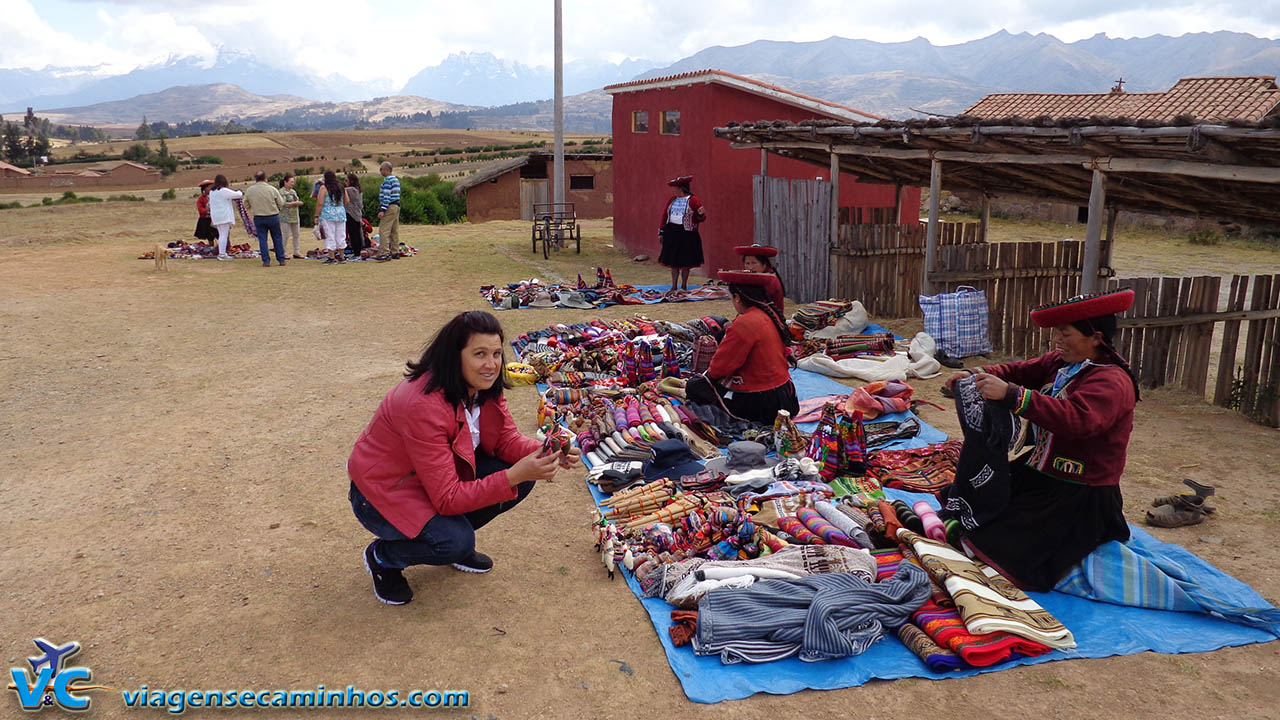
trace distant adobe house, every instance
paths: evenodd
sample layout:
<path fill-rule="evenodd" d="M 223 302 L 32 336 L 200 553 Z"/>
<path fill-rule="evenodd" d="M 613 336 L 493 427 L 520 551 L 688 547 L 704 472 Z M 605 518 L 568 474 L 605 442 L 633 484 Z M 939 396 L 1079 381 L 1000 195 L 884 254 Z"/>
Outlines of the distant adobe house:
<path fill-rule="evenodd" d="M 706 272 L 741 266 L 731 247 L 751 243 L 754 236 L 752 177 L 761 171 L 760 155 L 736 150 L 713 134 L 713 128 L 753 118 L 799 122 L 816 118 L 864 122 L 881 118 L 859 110 L 718 70 L 705 70 L 612 85 L 603 88 L 614 97 L 612 108 L 614 169 L 614 238 L 631 252 L 657 256 L 660 248 L 657 233 L 664 207 L 673 194 L 665 181 L 681 175 L 693 174 L 692 192 L 705 203 L 708 220 L 701 226 Z M 853 175 L 842 174 L 838 190 L 841 208 L 894 208 L 896 199 L 893 185 L 860 184 Z M 827 178 L 829 171 L 801 161 L 770 155 L 766 174 L 776 178 Z M 899 219 L 909 222 L 917 222 L 920 188 L 907 188 Z"/>
<path fill-rule="evenodd" d="M 1188 124 L 1192 121 L 1227 124 L 1233 121 L 1257 122 L 1280 113 L 1280 90 L 1273 76 L 1183 78 L 1165 92 L 1126 92 L 1120 83 L 1107 93 L 998 93 L 985 96 L 961 114 L 985 119 L 1092 117 L 1128 118 L 1137 123 Z M 1066 224 L 1087 222 L 1087 208 L 1073 203 L 993 198 L 990 206 L 996 214 L 1047 220 Z M 1195 225 L 1195 220 L 1124 212 L 1120 217 L 1121 224 L 1162 225 L 1184 231 Z M 965 202 L 975 205 L 981 202 L 976 193 L 958 193 Z"/>
<path fill-rule="evenodd" d="M 0 177 L 23 177 L 31 175 L 30 171 L 10 164 L 2 161 L 0 161 Z"/>
<path fill-rule="evenodd" d="M 554 172 L 554 155 L 536 151 L 526 156 L 505 161 L 463 179 L 456 183 L 452 192 L 459 195 L 466 194 L 468 222 L 486 222 L 492 220 L 533 220 L 533 203 L 554 202 L 551 179 Z M 613 164 L 611 154 L 565 153 L 566 182 L 566 201 L 574 203 L 577 218 L 602 218 L 612 216 L 613 196 Z"/>
<path fill-rule="evenodd" d="M 149 182 L 160 177 L 160 172 L 146 165 L 130 161 L 114 161 L 97 164 L 89 167 L 88 170 L 110 178 L 116 183 L 135 182 Z"/>

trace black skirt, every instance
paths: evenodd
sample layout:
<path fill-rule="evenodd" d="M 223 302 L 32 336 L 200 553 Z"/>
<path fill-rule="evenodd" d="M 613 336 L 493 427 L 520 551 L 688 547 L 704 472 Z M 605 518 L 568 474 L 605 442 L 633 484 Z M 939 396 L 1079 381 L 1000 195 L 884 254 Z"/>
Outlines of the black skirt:
<path fill-rule="evenodd" d="M 1126 541 L 1130 535 L 1128 525 L 1123 515 L 1121 493 L 1118 486 L 1093 486 L 1068 482 L 1044 474 L 1021 462 L 1013 462 L 1010 467 L 1011 490 L 1008 505 L 1000 516 L 963 535 L 972 548 L 1023 590 L 1044 591 L 1052 589 L 1068 570 L 1102 544 L 1111 540 Z"/>
<path fill-rule="evenodd" d="M 217 240 L 218 236 L 217 229 L 212 225 L 210 217 L 199 217 L 193 236 L 197 239 L 211 242 Z"/>
<path fill-rule="evenodd" d="M 799 413 L 798 399 L 793 382 L 789 380 L 778 387 L 762 391 L 748 392 L 740 390 L 731 390 L 718 382 L 701 375 L 695 375 L 687 381 L 686 392 L 689 399 L 702 404 L 720 404 L 733 415 L 757 424 L 772 426 L 779 410 L 786 410 L 794 416 Z"/>
<path fill-rule="evenodd" d="M 659 263 L 670 268 L 694 268 L 703 264 L 704 259 L 700 235 L 696 229 L 691 231 L 684 229 L 683 225 L 671 223 L 667 223 L 663 228 L 661 252 L 658 259 Z"/>

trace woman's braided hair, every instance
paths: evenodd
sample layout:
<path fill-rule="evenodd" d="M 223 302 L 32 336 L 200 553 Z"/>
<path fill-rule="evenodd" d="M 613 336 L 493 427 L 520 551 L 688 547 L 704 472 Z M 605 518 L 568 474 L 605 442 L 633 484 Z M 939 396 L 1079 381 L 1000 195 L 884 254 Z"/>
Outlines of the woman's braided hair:
<path fill-rule="evenodd" d="M 750 307 L 756 307 L 764 311 L 770 319 L 782 340 L 784 347 L 792 345 L 792 338 L 780 311 L 769 298 L 762 286 L 730 283 L 728 287 L 730 295 L 737 295 Z"/>

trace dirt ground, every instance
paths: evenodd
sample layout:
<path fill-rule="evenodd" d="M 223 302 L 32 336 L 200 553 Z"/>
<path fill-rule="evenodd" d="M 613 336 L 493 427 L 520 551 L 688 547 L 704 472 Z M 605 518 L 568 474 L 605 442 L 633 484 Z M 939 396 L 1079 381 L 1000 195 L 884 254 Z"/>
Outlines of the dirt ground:
<path fill-rule="evenodd" d="M 155 243 L 188 236 L 195 218 L 189 205 L 146 202 L 0 211 L 0 471 L 5 491 L 0 497 L 0 638 L 10 667 L 24 666 L 34 637 L 85 645 L 74 663 L 93 668 L 95 682 L 118 689 L 338 688 L 468 690 L 472 706 L 444 715 L 481 718 L 714 717 L 916 717 L 935 712 L 957 720 L 997 717 L 1267 718 L 1280 716 L 1280 642 L 1181 656 L 1151 654 L 1049 663 L 956 680 L 872 682 L 860 688 L 770 696 L 705 706 L 687 702 L 642 608 L 621 581 L 609 582 L 591 546 L 590 499 L 579 473 L 566 471 L 479 533 L 478 547 L 496 560 L 494 572 L 478 577 L 443 568 L 411 568 L 414 603 L 396 608 L 376 603 L 359 555 L 369 538 L 349 511 L 344 463 L 357 433 L 435 328 L 459 310 L 486 307 L 477 287 L 531 276 L 571 278 L 601 263 L 621 282 L 661 282 L 667 273 L 653 264 L 634 264 L 612 247 L 608 221 L 587 223 L 582 254 L 561 253 L 549 262 L 530 254 L 523 223 L 404 228 L 404 237 L 425 254 L 393 262 L 327 266 L 308 260 L 265 270 L 256 262 L 170 261 L 167 273 L 134 258 Z M 1198 527 L 1153 531 L 1158 538 L 1186 546 L 1274 601 L 1280 600 L 1280 489 L 1275 482 L 1280 434 L 1177 391 L 1151 391 L 1139 406 L 1124 484 L 1129 520 L 1138 522 L 1150 497 L 1179 489 L 1183 476 L 1217 483 L 1219 512 Z M 590 315 L 574 310 L 500 312 L 508 335 Z M 708 313 L 732 314 L 726 302 L 646 307 L 649 316 L 681 320 Z M 508 397 L 523 431 L 534 432 L 534 390 L 517 387 Z M 96 691 L 93 713 L 101 717 L 125 716 L 119 693 Z M 931 410 L 922 417 L 954 435 L 958 428 L 950 413 Z M 918 396 L 942 402 L 936 380 L 917 383 Z M 919 321 L 875 318 L 901 333 L 914 332 Z M 1274 269 L 1274 253 L 1253 254 L 1259 270 Z M 635 309 L 614 306 L 594 313 L 619 318 Z M 317 713 L 276 710 L 283 717 Z"/>

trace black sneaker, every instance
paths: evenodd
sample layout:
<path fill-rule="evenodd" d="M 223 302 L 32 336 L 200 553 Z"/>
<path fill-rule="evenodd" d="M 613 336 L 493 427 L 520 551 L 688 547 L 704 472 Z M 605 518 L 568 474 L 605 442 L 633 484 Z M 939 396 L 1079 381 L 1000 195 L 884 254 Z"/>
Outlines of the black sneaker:
<path fill-rule="evenodd" d="M 474 551 L 467 558 L 459 562 L 452 564 L 452 567 L 460 571 L 479 574 L 488 572 L 492 569 L 493 565 L 492 559 L 481 553 Z"/>
<path fill-rule="evenodd" d="M 383 603 L 391 605 L 402 605 L 412 601 L 413 592 L 404 577 L 401 570 L 384 568 L 379 565 L 373 555 L 373 542 L 364 550 L 364 563 L 373 580 L 375 596 Z"/>

